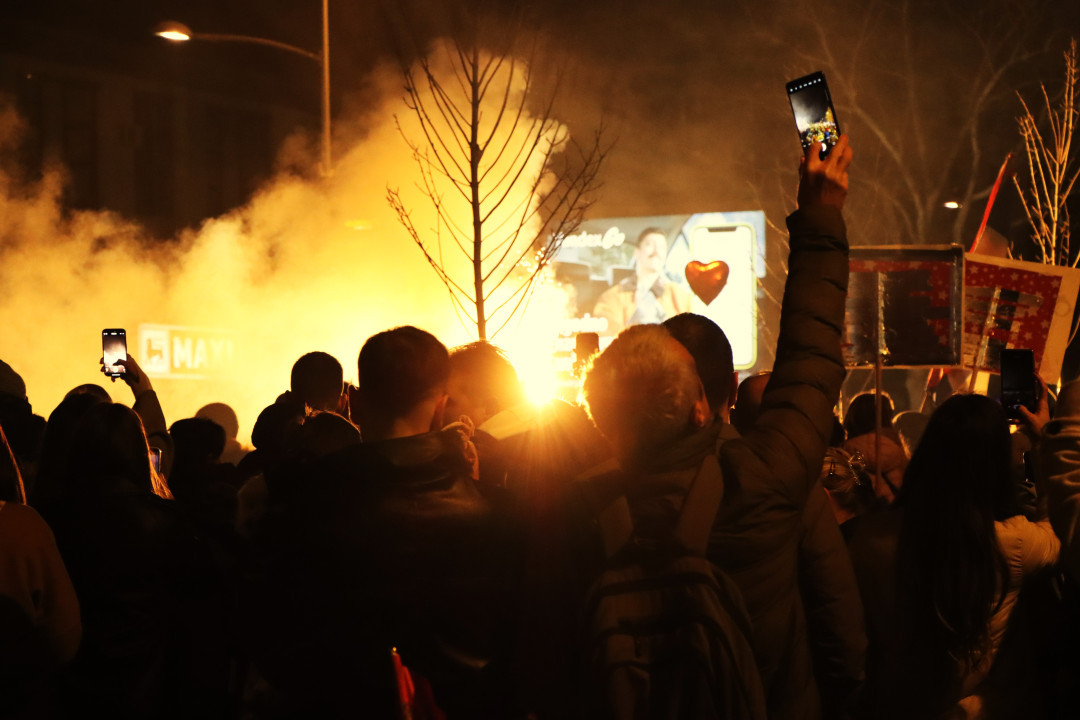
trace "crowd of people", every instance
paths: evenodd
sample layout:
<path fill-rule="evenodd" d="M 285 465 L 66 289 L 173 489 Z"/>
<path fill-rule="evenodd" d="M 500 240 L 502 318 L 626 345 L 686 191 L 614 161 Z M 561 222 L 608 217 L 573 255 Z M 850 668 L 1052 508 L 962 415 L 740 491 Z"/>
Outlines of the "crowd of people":
<path fill-rule="evenodd" d="M 626 328 L 587 366 L 580 403 L 528 404 L 512 365 L 494 345 L 477 343 L 449 350 L 430 332 L 404 325 L 368 337 L 357 358 L 358 385 L 345 385 L 342 364 L 326 352 L 306 353 L 292 368 L 290 387 L 257 417 L 250 452 L 237 442 L 237 417 L 221 402 L 170 424 L 135 357 L 121 361 L 133 406 L 115 403 L 99 384 L 74 387 L 46 419 L 34 415 L 19 374 L 0 361 L 0 696 L 5 716 L 24 718 L 592 718 L 596 717 L 903 718 L 1070 717 L 1078 706 L 1080 614 L 1074 591 L 1080 568 L 1080 384 L 1063 388 L 1051 419 L 1047 390 L 1014 430 L 998 402 L 981 395 L 955 394 L 928 413 L 901 413 L 867 395 L 835 414 L 845 371 L 840 350 L 848 268 L 843 208 L 851 153 L 846 136 L 823 159 L 814 147 L 803 158 L 796 212 L 789 217 L 790 253 L 774 368 L 738 383 L 726 334 L 712 320 L 690 313 Z M 726 623 L 700 632 L 724 640 L 725 663 L 665 624 L 643 631 L 616 609 L 613 624 L 590 624 L 590 612 L 628 591 L 601 575 L 674 555 L 701 555 L 709 565 L 706 595 L 722 602 L 705 613 Z M 658 604 L 676 602 L 684 575 L 668 575 Z M 662 607 L 681 629 L 688 611 Z"/>

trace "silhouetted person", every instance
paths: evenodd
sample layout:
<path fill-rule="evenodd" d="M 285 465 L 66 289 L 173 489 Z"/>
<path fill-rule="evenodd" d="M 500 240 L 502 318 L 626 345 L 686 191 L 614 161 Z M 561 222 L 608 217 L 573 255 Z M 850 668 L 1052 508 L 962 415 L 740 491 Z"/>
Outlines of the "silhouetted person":
<path fill-rule="evenodd" d="M 81 626 L 78 601 L 50 529 L 36 511 L 24 504 L 18 467 L 0 426 L 0 694 L 3 698 L 5 718 L 48 718 L 55 712 L 55 673 L 73 658 L 80 642 Z"/>
<path fill-rule="evenodd" d="M 257 418 L 252 431 L 252 443 L 256 450 L 248 454 L 238 466 L 241 474 L 245 479 L 264 474 L 294 454 L 297 429 L 308 414 L 318 411 L 348 412 L 341 365 L 334 357 L 324 352 L 316 351 L 304 355 L 295 362 L 291 370 L 290 389 L 277 397 L 274 403 L 263 410 Z M 275 488 L 268 486 L 267 491 L 272 496 Z"/>
<path fill-rule="evenodd" d="M 478 452 L 481 490 L 491 494 L 493 488 L 507 488 L 514 520 L 523 530 L 525 545 L 516 662 L 524 703 L 541 717 L 563 717 L 572 712 L 570 683 L 575 634 L 566 630 L 574 627 L 581 609 L 574 600 L 576 586 L 589 583 L 578 550 L 585 520 L 574 513 L 575 476 L 611 455 L 607 446 L 581 407 L 557 400 L 538 405 L 527 400 L 516 372 L 508 358 L 492 344 L 477 342 L 450 351 L 451 372 L 448 384 L 447 420 L 464 415 L 478 423 L 473 439 Z"/>
<path fill-rule="evenodd" d="M 27 492 L 31 491 L 36 477 L 40 446 L 45 430 L 45 419 L 34 413 L 27 396 L 25 384 L 21 376 L 8 364 L 0 360 L 0 424 L 4 429 L 10 447 L 19 466 L 21 476 Z"/>
<path fill-rule="evenodd" d="M 1032 657 L 1017 657 L 1023 646 L 1014 642 L 1006 653 L 1007 630 L 1013 630 L 1012 615 L 1025 579 L 1057 561 L 1060 546 L 1047 520 L 1032 522 L 1020 514 L 1010 467 L 1009 425 L 999 404 L 982 395 L 954 395 L 936 410 L 908 467 L 894 509 L 859 524 L 850 546 L 866 608 L 870 649 L 864 716 L 876 718 L 942 717 L 961 708 L 970 717 L 1038 717 L 1040 707 Z"/>
<path fill-rule="evenodd" d="M 217 402 L 205 405 L 195 413 L 195 417 L 212 420 L 223 428 L 226 436 L 225 447 L 221 455 L 218 459 L 222 462 L 237 465 L 250 450 L 241 444 L 237 439 L 239 431 L 239 421 L 233 408 L 224 403 Z"/>
<path fill-rule="evenodd" d="M 359 387 L 354 415 L 360 419 L 364 441 L 315 462 L 302 463 L 288 470 L 310 493 L 268 513 L 257 534 L 261 561 L 248 597 L 255 611 L 251 637 L 254 658 L 266 679 L 282 694 L 285 704 L 313 717 L 392 716 L 397 696 L 391 672 L 390 650 L 393 646 L 421 683 L 430 682 L 436 702 L 452 717 L 500 717 L 506 714 L 505 643 L 511 641 L 505 625 L 512 579 L 505 554 L 511 549 L 490 503 L 478 490 L 474 477 L 475 456 L 464 425 L 442 428 L 450 367 L 447 349 L 428 332 L 407 326 L 373 335 L 364 345 L 358 359 Z"/>
<path fill-rule="evenodd" d="M 211 540 L 220 560 L 229 568 L 238 550 L 235 532 L 237 509 L 237 494 L 240 485 L 238 472 L 232 464 L 218 462 L 226 443 L 225 430 L 210 419 L 188 418 L 174 422 L 170 429 L 175 445 L 175 460 L 169 483 L 175 499 L 187 517 L 203 536 Z"/>
<path fill-rule="evenodd" d="M 291 373 L 290 391 L 296 395 L 312 410 L 327 411 L 340 411 L 343 394 L 343 369 L 337 359 L 325 352 L 317 351 L 305 354 L 294 363 Z"/>
<path fill-rule="evenodd" d="M 210 568 L 209 558 L 173 503 L 156 495 L 148 443 L 138 415 L 124 405 L 98 402 L 87 408 L 72 429 L 63 452 L 62 480 L 40 510 L 53 530 L 80 601 L 84 633 L 78 654 L 62 676 L 65 703 L 78 714 L 121 718 L 220 717 L 224 709 L 224 689 L 228 679 L 225 666 L 209 667 L 200 649 L 223 632 L 221 599 Z"/>

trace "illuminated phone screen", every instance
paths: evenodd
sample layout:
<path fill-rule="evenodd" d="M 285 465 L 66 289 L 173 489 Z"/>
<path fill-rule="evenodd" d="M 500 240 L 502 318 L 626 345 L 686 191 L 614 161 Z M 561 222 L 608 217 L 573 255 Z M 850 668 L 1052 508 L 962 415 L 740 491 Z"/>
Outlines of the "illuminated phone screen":
<path fill-rule="evenodd" d="M 125 369 L 122 365 L 117 365 L 118 361 L 127 359 L 126 344 L 126 333 L 124 329 L 104 329 L 102 333 L 103 359 L 106 374 L 115 377 L 124 373 Z"/>
<path fill-rule="evenodd" d="M 1036 382 L 1033 350 L 1028 349 L 1003 349 L 1000 356 L 1001 376 L 1001 402 L 1009 419 L 1020 419 L 1019 407 L 1023 406 L 1032 412 L 1036 411 L 1038 404 L 1038 386 Z"/>
<path fill-rule="evenodd" d="M 836 144 L 841 134 L 826 80 L 823 74 L 819 72 L 791 81 L 786 85 L 801 144 L 804 149 L 815 143 L 824 143 L 830 148 Z"/>

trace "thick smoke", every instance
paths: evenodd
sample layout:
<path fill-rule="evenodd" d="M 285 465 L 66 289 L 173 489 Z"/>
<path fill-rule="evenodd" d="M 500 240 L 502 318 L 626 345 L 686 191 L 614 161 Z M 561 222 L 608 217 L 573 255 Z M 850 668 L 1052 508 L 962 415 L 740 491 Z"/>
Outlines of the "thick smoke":
<path fill-rule="evenodd" d="M 372 333 L 410 323 L 432 331 L 450 346 L 473 339 L 455 314 L 446 292 L 386 203 L 386 187 L 400 188 L 420 232 L 435 226 L 433 211 L 415 189 L 416 163 L 398 131 L 395 115 L 408 135 L 420 137 L 401 98 L 401 75 L 386 70 L 376 74 L 383 101 L 362 139 L 348 146 L 337 136 L 333 176 L 319 180 L 281 172 L 241 207 L 170 240 L 150 238 L 138 224 L 108 212 L 71 211 L 63 206 L 64 170 L 49 166 L 40 182 L 27 184 L 0 170 L 0 315 L 5 323 L 0 356 L 23 376 L 34 411 L 47 416 L 70 388 L 83 383 L 103 383 L 115 400 L 131 403 L 130 392 L 120 383 L 112 384 L 99 373 L 100 330 L 107 327 L 126 327 L 130 352 L 146 366 L 137 343 L 141 324 L 205 329 L 219 344 L 203 346 L 214 364 L 223 357 L 222 338 L 232 348 L 227 370 L 198 379 L 154 379 L 168 421 L 191 416 L 203 403 L 226 402 L 238 411 L 242 437 L 249 433 L 258 412 L 288 387 L 290 366 L 301 355 L 314 349 L 329 352 L 341 361 L 348 379 L 355 380 L 355 362 L 360 346 Z M 0 113 L 0 158 L 10 158 L 18 141 L 20 121 L 9 107 Z"/>

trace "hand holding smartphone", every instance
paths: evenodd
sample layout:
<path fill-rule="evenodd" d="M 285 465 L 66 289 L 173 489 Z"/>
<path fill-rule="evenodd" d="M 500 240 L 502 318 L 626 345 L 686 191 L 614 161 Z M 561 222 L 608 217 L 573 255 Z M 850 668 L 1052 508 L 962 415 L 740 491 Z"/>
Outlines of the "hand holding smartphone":
<path fill-rule="evenodd" d="M 1001 403 L 1009 420 L 1023 420 L 1019 407 L 1026 407 L 1032 414 L 1038 411 L 1040 386 L 1035 371 L 1033 350 L 1028 349 L 1002 349 L 1000 357 L 1001 379 Z"/>
<path fill-rule="evenodd" d="M 824 75 L 821 71 L 787 82 L 786 87 L 801 143 L 804 151 L 816 142 L 825 144 L 820 156 L 823 160 L 831 149 L 839 140 L 841 133 L 827 83 Z"/>
<path fill-rule="evenodd" d="M 127 359 L 126 330 L 119 328 L 107 328 L 102 331 L 103 371 L 109 377 L 116 378 L 125 373 L 124 365 L 119 365 L 118 361 Z"/>

